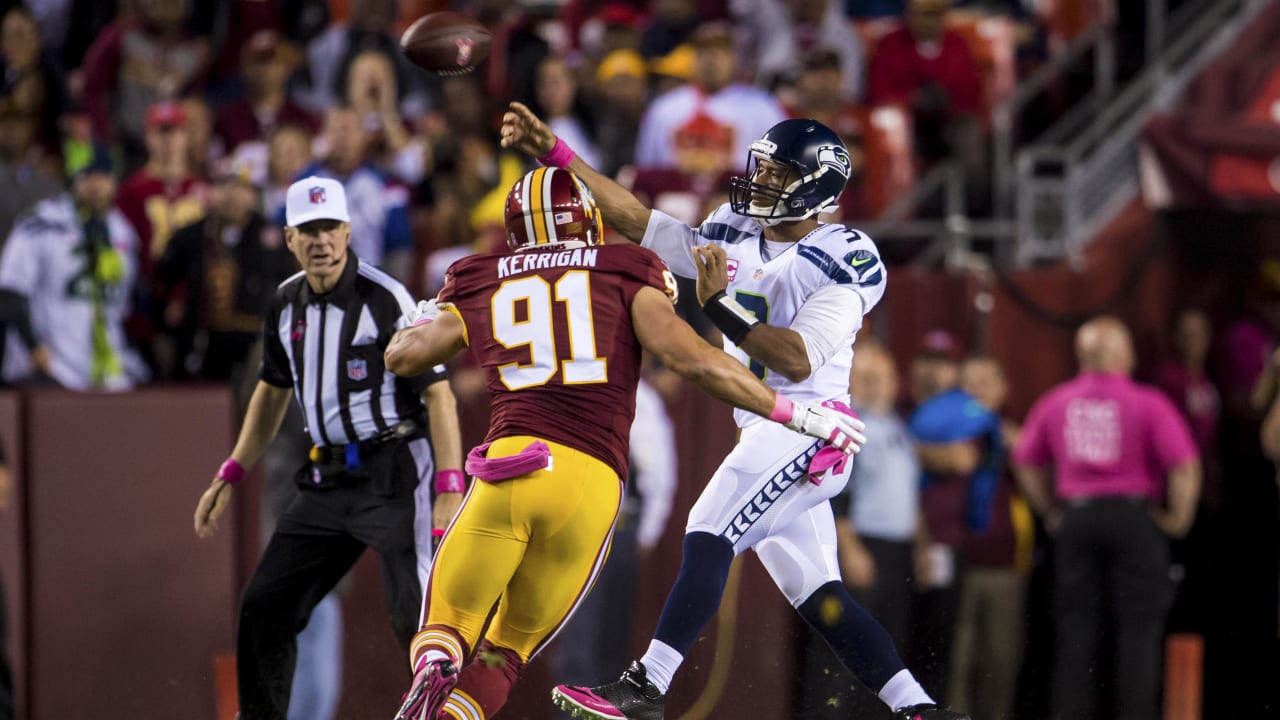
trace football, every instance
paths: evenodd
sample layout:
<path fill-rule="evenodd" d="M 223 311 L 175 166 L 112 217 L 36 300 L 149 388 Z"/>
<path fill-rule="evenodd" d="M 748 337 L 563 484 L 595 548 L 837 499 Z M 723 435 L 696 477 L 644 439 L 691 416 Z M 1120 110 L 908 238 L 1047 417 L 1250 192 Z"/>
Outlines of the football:
<path fill-rule="evenodd" d="M 471 71 L 488 56 L 491 43 L 491 34 L 488 29 L 469 16 L 458 12 L 442 11 L 423 16 L 407 28 L 400 39 L 400 51 L 416 65 L 436 74 L 447 76 L 464 74 Z"/>

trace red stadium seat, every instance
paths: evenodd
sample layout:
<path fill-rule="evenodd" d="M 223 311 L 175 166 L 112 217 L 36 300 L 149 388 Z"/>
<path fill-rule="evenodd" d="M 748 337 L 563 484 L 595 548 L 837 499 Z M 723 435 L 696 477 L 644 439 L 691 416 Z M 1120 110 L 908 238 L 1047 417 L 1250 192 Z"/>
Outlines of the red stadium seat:
<path fill-rule="evenodd" d="M 880 106 L 866 110 L 863 125 L 863 150 L 864 156 L 862 208 L 866 217 L 877 217 L 897 199 L 909 191 L 915 180 L 915 164 L 913 158 L 911 116 L 905 109 L 895 106 Z"/>
<path fill-rule="evenodd" d="M 1272 127 L 1280 122 L 1280 67 L 1272 70 L 1243 114 L 1243 118 L 1247 123 Z"/>
<path fill-rule="evenodd" d="M 1002 16 L 989 16 L 971 12 L 952 11 L 947 18 L 947 28 L 964 37 L 981 76 L 983 85 L 982 103 L 985 117 L 988 121 L 992 110 L 1000 101 L 1011 93 L 1016 84 L 1016 30 L 1012 19 Z"/>
<path fill-rule="evenodd" d="M 1040 0 L 1037 4 L 1040 17 L 1049 30 L 1050 49 L 1057 52 L 1076 37 L 1100 22 L 1111 22 L 1115 17 L 1114 0 Z"/>

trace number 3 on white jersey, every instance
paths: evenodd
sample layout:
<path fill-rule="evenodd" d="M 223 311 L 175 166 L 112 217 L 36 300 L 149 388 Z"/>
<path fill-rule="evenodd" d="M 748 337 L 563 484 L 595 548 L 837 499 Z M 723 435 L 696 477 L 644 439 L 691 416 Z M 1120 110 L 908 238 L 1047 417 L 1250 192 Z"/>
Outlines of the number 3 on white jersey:
<path fill-rule="evenodd" d="M 498 367 L 499 377 L 510 391 L 546 384 L 561 368 L 563 384 L 582 384 L 607 382 L 606 360 L 598 357 L 595 343 L 591 301 L 589 272 L 567 271 L 555 284 L 555 300 L 565 304 L 568 321 L 569 358 L 557 364 L 551 284 L 537 275 L 504 282 L 493 295 L 491 301 L 493 337 L 508 349 L 529 345 L 530 363 L 511 363 Z M 527 319 L 516 321 L 516 307 L 522 300 L 527 304 Z"/>

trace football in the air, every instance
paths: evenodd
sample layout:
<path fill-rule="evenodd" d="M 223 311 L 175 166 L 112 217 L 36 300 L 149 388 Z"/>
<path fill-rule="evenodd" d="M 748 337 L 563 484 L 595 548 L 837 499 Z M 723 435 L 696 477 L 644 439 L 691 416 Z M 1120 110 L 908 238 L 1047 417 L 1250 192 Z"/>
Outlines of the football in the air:
<path fill-rule="evenodd" d="M 458 12 L 442 11 L 423 16 L 407 28 L 400 39 L 400 51 L 413 63 L 431 72 L 447 76 L 464 74 L 471 71 L 488 56 L 491 43 L 491 32 L 470 16 Z"/>

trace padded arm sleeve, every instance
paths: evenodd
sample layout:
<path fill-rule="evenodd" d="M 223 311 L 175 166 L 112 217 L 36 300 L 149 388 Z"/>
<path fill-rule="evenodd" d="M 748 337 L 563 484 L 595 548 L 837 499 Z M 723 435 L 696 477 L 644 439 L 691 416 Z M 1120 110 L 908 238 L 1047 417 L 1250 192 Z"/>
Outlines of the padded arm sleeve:
<path fill-rule="evenodd" d="M 862 299 L 851 287 L 843 285 L 828 285 L 815 290 L 804 302 L 790 328 L 802 337 L 811 368 L 818 368 L 825 364 L 842 344 L 861 328 L 863 314 Z"/>

